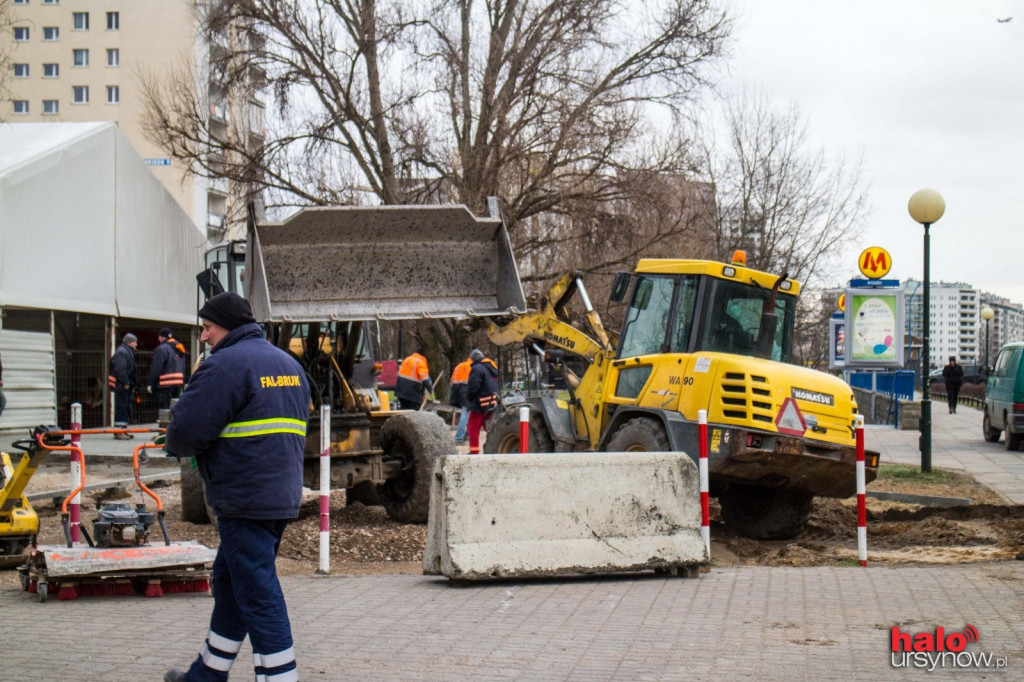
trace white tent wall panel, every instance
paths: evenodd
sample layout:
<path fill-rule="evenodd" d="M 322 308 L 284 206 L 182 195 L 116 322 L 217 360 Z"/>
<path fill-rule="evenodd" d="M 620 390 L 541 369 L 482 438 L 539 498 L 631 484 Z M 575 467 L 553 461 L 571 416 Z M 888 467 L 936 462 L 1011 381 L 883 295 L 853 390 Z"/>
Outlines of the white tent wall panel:
<path fill-rule="evenodd" d="M 186 324 L 196 324 L 196 290 L 195 275 L 202 269 L 206 244 L 205 237 L 146 166 L 144 161 L 121 133 L 117 131 L 116 270 L 117 311 L 121 317 L 162 320 Z"/>
<path fill-rule="evenodd" d="M 0 433 L 26 433 L 39 424 L 56 424 L 56 387 L 53 337 L 50 333 L 0 330 L 0 358 L 3 364 L 3 389 L 7 404 L 0 418 Z"/>
<path fill-rule="evenodd" d="M 114 171 L 116 126 L 110 124 L 102 127 L 90 126 L 83 129 L 84 134 L 62 146 L 0 176 L 0 304 L 49 309 L 58 309 L 116 316 L 114 265 L 114 222 L 115 218 Z"/>

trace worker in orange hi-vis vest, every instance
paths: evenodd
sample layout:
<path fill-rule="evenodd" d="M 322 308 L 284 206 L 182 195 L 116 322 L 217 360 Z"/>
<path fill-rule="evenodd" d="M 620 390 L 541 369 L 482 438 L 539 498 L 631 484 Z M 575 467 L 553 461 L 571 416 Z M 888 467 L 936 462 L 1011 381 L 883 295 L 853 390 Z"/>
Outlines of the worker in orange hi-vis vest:
<path fill-rule="evenodd" d="M 467 436 L 467 426 L 469 415 L 469 405 L 467 395 L 467 386 L 472 363 L 471 358 L 457 365 L 453 371 L 452 376 L 450 396 L 450 405 L 460 408 L 455 438 L 457 444 L 465 444 Z"/>
<path fill-rule="evenodd" d="M 403 360 L 399 370 L 395 393 L 399 401 L 400 410 L 420 410 L 426 402 L 427 398 L 433 391 L 433 386 L 430 378 L 428 365 L 422 346 L 414 353 Z"/>

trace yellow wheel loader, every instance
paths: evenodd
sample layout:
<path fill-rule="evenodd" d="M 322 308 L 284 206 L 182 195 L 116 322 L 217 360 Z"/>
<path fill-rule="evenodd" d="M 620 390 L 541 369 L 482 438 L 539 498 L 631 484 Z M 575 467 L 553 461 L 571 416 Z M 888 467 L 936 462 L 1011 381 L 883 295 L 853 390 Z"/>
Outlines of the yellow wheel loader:
<path fill-rule="evenodd" d="M 426 523 L 429 498 L 429 477 L 435 456 L 456 450 L 448 425 L 433 413 L 391 410 L 385 395 L 377 390 L 376 375 L 379 371 L 376 334 L 378 320 L 481 317 L 525 313 L 526 305 L 507 233 L 495 201 L 489 202 L 489 216 L 476 217 L 463 205 L 305 208 L 283 222 L 258 224 L 251 208 L 247 240 L 218 245 L 207 254 L 207 269 L 196 278 L 207 297 L 228 289 L 248 298 L 270 341 L 294 354 L 304 366 L 312 391 L 312 412 L 307 431 L 305 485 L 314 489 L 320 486 L 320 406 L 330 405 L 330 487 L 346 489 L 348 499 L 380 503 L 395 521 Z M 191 462 L 182 462 L 182 502 L 184 519 L 198 523 L 209 520 L 200 478 Z"/>
<path fill-rule="evenodd" d="M 805 527 L 814 496 L 844 498 L 856 493 L 855 398 L 848 384 L 828 374 L 790 364 L 798 282 L 745 267 L 741 251 L 729 263 L 695 260 L 643 259 L 633 273 L 620 273 L 613 286 L 612 301 L 629 301 L 620 334 L 608 334 L 590 302 L 578 273 L 568 273 L 544 295 L 530 312 L 491 323 L 488 336 L 498 345 L 523 343 L 545 353 L 547 360 L 559 363 L 568 354 L 587 363 L 580 376 L 561 366 L 569 391 L 568 401 L 548 396 L 505 401 L 505 411 L 493 419 L 483 451 L 490 453 L 519 452 L 519 408 L 523 402 L 531 404 L 530 451 L 684 451 L 696 460 L 698 453 L 698 410 L 708 411 L 710 493 L 719 499 L 725 523 L 754 539 L 791 538 Z M 569 301 L 579 293 L 586 314 L 578 327 L 568 313 Z M 878 453 L 867 454 L 867 481 L 875 479 Z"/>

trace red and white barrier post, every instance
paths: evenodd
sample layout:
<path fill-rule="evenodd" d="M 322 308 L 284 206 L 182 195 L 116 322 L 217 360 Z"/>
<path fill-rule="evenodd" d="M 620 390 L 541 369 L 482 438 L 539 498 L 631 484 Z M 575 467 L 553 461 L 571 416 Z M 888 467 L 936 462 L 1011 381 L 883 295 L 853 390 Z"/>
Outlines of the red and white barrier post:
<path fill-rule="evenodd" d="M 699 478 L 701 513 L 701 535 L 704 541 L 709 559 L 710 559 L 710 552 L 709 487 L 708 456 L 709 443 L 707 432 L 707 410 L 698 410 L 699 466 Z"/>
<path fill-rule="evenodd" d="M 866 506 L 865 459 L 864 426 L 864 418 L 861 414 L 856 416 L 856 473 L 858 529 L 857 533 L 858 543 L 858 559 L 861 566 L 867 566 Z"/>
<path fill-rule="evenodd" d="M 317 573 L 328 574 L 330 570 L 330 547 L 329 543 L 330 517 L 330 450 L 330 405 L 321 405 L 320 426 L 321 432 L 320 445 L 321 449 L 320 464 L 320 516 L 319 549 L 319 567 Z"/>
<path fill-rule="evenodd" d="M 522 406 L 519 411 L 520 419 L 520 429 L 519 452 L 522 453 L 529 453 L 529 432 L 530 410 L 529 406 Z"/>
<path fill-rule="evenodd" d="M 81 435 L 76 433 L 71 435 L 71 444 L 73 448 L 70 452 L 70 491 L 78 488 L 81 481 L 82 454 L 80 449 Z M 69 505 L 69 511 L 70 531 L 72 542 L 76 543 L 80 541 L 80 513 L 81 493 L 77 493 L 72 499 Z M 82 429 L 82 404 L 76 402 L 71 405 L 71 430 L 77 431 Z"/>

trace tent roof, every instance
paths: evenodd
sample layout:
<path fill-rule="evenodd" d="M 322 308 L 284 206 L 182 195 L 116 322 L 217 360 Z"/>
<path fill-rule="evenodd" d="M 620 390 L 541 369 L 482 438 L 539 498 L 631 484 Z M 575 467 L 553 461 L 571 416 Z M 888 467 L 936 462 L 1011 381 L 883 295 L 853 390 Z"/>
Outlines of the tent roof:
<path fill-rule="evenodd" d="M 0 176 L 64 147 L 77 140 L 92 135 L 105 128 L 116 127 L 115 123 L 107 121 L 79 123 L 70 122 L 52 123 L 36 123 L 0 124 L 0 149 L 3 153 L 0 157 Z"/>

